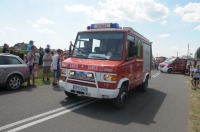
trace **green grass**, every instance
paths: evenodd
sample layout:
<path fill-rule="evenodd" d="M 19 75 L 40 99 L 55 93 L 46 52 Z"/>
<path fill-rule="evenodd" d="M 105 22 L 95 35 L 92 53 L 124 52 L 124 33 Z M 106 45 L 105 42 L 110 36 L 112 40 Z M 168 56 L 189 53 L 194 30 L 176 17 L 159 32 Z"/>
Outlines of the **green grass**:
<path fill-rule="evenodd" d="M 48 85 L 52 84 L 53 79 L 52 81 L 53 77 L 52 79 L 53 76 L 53 72 L 51 70 L 51 73 L 49 75 L 50 80 L 47 81 L 46 78 L 44 82 L 42 79 L 42 70 L 44 69 L 40 68 L 39 68 L 38 72 L 38 76 L 35 81 L 37 85 Z M 25 86 L 26 86 L 27 83 L 22 84 Z M 31 79 L 32 79 L 32 78 L 31 77 Z M 32 81 L 31 82 L 32 84 Z"/>
<path fill-rule="evenodd" d="M 189 88 L 189 96 L 190 112 L 190 120 L 191 132 L 200 132 L 200 84 L 199 84 L 197 89 L 196 90 L 192 90 L 192 87 L 191 82 L 189 85 L 190 90 Z M 190 82 L 190 80 L 188 81 Z"/>

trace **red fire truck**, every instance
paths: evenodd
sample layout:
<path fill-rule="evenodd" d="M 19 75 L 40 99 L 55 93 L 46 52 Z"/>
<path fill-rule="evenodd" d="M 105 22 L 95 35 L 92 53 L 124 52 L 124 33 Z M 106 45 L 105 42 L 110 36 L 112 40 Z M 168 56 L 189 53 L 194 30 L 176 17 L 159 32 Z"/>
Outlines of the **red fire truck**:
<path fill-rule="evenodd" d="M 64 89 L 65 93 L 69 98 L 73 98 L 79 95 L 97 98 L 112 99 L 113 105 L 118 108 L 123 107 L 128 91 L 134 88 L 139 85 L 141 85 L 140 90 L 145 91 L 148 86 L 148 81 L 151 77 L 152 47 L 152 42 L 151 42 L 143 36 L 131 28 L 127 27 L 121 27 L 116 23 L 105 23 L 101 24 L 93 24 L 89 26 L 86 31 L 78 32 L 75 42 L 72 49 L 71 57 L 62 62 L 61 75 L 62 80 L 59 82 L 59 86 Z"/>
<path fill-rule="evenodd" d="M 195 64 L 195 65 L 199 63 L 198 60 L 192 59 L 181 58 L 177 57 L 177 58 L 175 57 L 173 58 L 169 58 L 164 61 L 165 62 L 160 63 L 159 67 L 157 68 L 162 72 L 169 72 L 167 73 L 175 72 L 188 73 L 189 69 L 188 67 L 189 63 L 194 64 Z"/>

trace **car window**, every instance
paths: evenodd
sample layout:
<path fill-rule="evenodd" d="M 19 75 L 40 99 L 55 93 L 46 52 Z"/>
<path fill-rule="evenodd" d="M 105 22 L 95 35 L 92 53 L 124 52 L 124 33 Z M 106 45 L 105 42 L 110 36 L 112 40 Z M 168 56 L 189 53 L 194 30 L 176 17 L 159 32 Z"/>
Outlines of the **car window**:
<path fill-rule="evenodd" d="M 8 56 L 10 57 L 5 57 L 6 63 L 8 65 L 17 64 L 21 64 L 21 63 L 17 58 L 13 57 L 12 57 Z"/>
<path fill-rule="evenodd" d="M 0 65 L 4 65 L 4 60 L 2 56 L 0 56 Z"/>

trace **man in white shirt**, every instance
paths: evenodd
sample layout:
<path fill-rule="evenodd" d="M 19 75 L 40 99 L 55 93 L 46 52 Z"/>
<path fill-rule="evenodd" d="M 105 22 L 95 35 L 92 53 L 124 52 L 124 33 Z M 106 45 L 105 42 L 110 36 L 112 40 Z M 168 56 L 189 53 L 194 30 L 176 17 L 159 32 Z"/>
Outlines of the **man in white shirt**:
<path fill-rule="evenodd" d="M 60 73 L 61 64 L 62 58 L 61 53 L 62 55 L 62 50 L 60 49 L 58 49 L 56 53 L 53 57 L 52 65 L 53 73 L 53 81 L 52 85 L 54 86 L 58 84 L 60 76 L 61 76 Z"/>
<path fill-rule="evenodd" d="M 194 70 L 193 83 L 193 87 L 194 85 L 193 90 L 196 90 L 197 85 L 199 84 L 200 74 L 200 66 L 198 65 L 197 65 L 195 70 Z"/>
<path fill-rule="evenodd" d="M 43 61 L 43 82 L 45 79 L 45 75 L 46 77 L 47 82 L 49 79 L 50 81 L 49 76 L 50 70 L 52 59 L 51 53 L 50 50 L 47 50 L 45 54 L 44 52 Z"/>

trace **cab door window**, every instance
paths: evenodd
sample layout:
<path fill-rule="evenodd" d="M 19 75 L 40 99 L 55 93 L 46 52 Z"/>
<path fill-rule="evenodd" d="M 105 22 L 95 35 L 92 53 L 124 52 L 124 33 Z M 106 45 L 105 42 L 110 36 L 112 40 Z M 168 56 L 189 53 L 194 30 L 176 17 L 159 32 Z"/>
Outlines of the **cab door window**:
<path fill-rule="evenodd" d="M 128 35 L 126 46 L 126 59 L 129 60 L 129 59 L 134 57 L 133 48 L 135 45 L 135 41 L 134 43 L 135 38 L 132 36 Z"/>
<path fill-rule="evenodd" d="M 142 59 L 143 57 L 143 51 L 142 47 L 143 49 L 142 42 L 140 39 L 137 41 L 137 57 L 138 59 Z"/>

